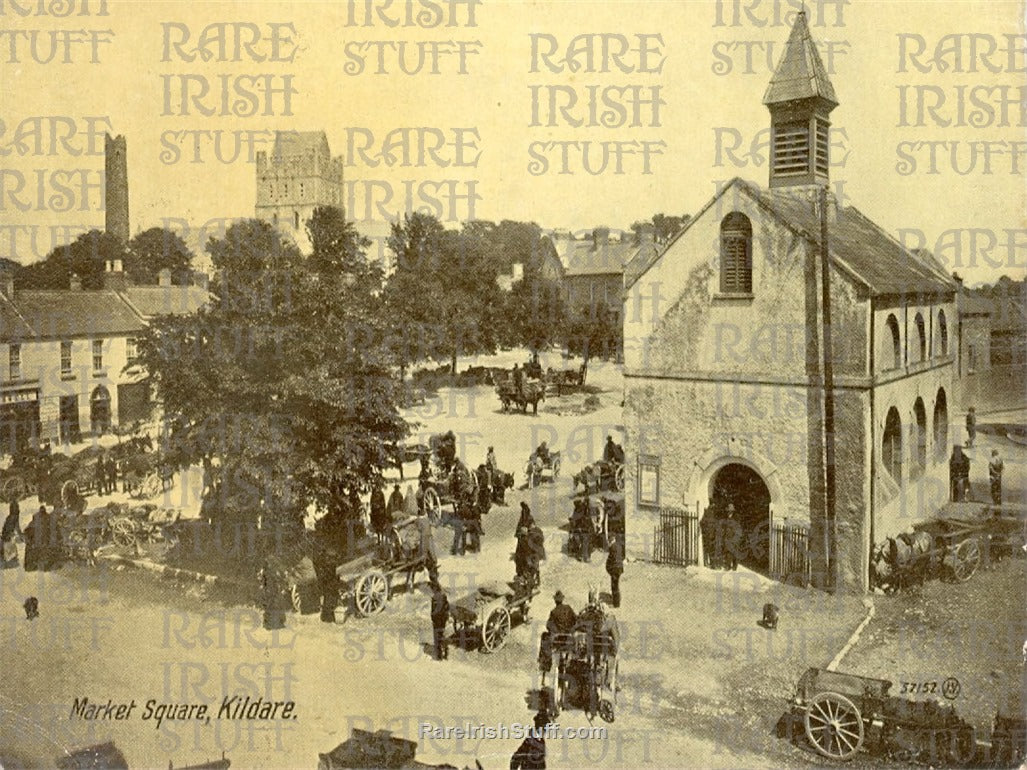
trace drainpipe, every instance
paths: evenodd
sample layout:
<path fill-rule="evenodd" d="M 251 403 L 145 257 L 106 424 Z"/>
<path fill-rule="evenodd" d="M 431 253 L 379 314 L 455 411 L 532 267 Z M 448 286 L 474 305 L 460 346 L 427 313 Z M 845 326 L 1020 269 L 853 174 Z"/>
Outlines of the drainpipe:
<path fill-rule="evenodd" d="M 873 298 L 871 296 L 870 305 L 869 360 L 870 390 L 869 394 L 870 424 L 869 503 L 870 515 L 870 552 L 868 556 L 872 557 L 876 545 L 875 528 L 876 513 L 875 498 L 876 450 L 875 428 L 876 424 L 875 403 L 875 383 L 876 379 L 875 360 L 876 339 L 875 334 L 875 310 Z M 869 562 L 867 566 L 869 577 Z"/>
<path fill-rule="evenodd" d="M 837 535 L 835 511 L 835 439 L 833 373 L 833 357 L 831 333 L 830 280 L 829 259 L 827 196 L 827 189 L 824 185 L 819 191 L 821 238 L 822 302 L 823 359 L 825 458 L 825 474 L 826 520 L 828 589 L 831 593 L 837 591 Z"/>

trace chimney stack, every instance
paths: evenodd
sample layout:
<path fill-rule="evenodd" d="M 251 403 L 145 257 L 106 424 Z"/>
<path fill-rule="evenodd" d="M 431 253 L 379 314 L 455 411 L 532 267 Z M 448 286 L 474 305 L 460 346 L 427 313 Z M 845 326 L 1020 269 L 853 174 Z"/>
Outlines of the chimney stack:
<path fill-rule="evenodd" d="M 82 289 L 81 279 L 78 274 L 72 274 L 70 277 L 69 284 L 70 290 L 74 291 L 78 291 Z"/>
<path fill-rule="evenodd" d="M 608 227 L 597 227 L 593 229 L 593 238 L 594 250 L 598 250 L 601 245 L 605 245 L 609 242 L 610 228 Z"/>
<path fill-rule="evenodd" d="M 161 287 L 169 287 L 172 285 L 171 274 L 171 270 L 168 268 L 164 268 L 159 271 L 158 278 L 158 285 Z"/>
<path fill-rule="evenodd" d="M 123 269 L 123 263 L 121 259 L 115 259 L 107 260 L 106 265 L 106 270 L 104 276 L 104 288 L 119 291 L 124 291 L 127 287 L 127 279 Z"/>

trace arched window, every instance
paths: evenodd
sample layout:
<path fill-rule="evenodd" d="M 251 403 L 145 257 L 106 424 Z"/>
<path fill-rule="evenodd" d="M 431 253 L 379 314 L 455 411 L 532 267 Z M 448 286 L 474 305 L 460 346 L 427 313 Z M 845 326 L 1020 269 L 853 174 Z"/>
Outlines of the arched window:
<path fill-rule="evenodd" d="M 934 456 L 936 462 L 944 461 L 948 453 L 948 432 L 949 432 L 946 394 L 943 388 L 939 388 L 934 409 Z"/>
<path fill-rule="evenodd" d="M 893 406 L 887 413 L 882 443 L 882 461 L 884 466 L 895 481 L 900 483 L 901 479 L 902 447 L 901 419 L 897 409 Z"/>
<path fill-rule="evenodd" d="M 948 355 L 948 336 L 946 318 L 943 308 L 938 310 L 938 329 L 939 339 L 938 354 L 943 357 Z"/>
<path fill-rule="evenodd" d="M 916 357 L 914 362 L 921 362 L 925 360 L 927 355 L 927 348 L 926 331 L 924 319 L 921 313 L 917 313 L 914 320 L 916 331 L 916 342 L 917 346 L 915 352 Z"/>
<path fill-rule="evenodd" d="M 886 335 L 884 355 L 886 356 L 882 362 L 884 365 L 883 369 L 892 369 L 899 368 L 902 363 L 901 336 L 898 322 L 894 314 L 890 314 L 886 321 Z"/>
<path fill-rule="evenodd" d="M 721 225 L 721 269 L 720 292 L 727 294 L 748 294 L 752 292 L 752 227 L 749 218 L 740 212 L 732 212 L 723 219 Z"/>
<path fill-rule="evenodd" d="M 925 405 L 922 399 L 918 397 L 914 403 L 915 433 L 915 460 L 910 472 L 911 478 L 918 478 L 925 471 L 927 456 L 927 422 Z"/>

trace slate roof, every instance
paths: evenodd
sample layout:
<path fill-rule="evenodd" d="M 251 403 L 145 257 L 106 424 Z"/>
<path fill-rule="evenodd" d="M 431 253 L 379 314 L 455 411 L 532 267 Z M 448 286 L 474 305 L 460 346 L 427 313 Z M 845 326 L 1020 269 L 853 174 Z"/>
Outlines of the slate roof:
<path fill-rule="evenodd" d="M 831 261 L 839 269 L 866 287 L 873 296 L 950 293 L 958 288 L 942 264 L 929 254 L 917 255 L 906 249 L 882 228 L 852 206 L 838 206 L 836 220 L 829 224 L 828 237 Z M 721 198 L 735 188 L 739 188 L 750 195 L 768 214 L 815 246 L 819 246 L 820 221 L 810 202 L 785 189 L 773 193 L 763 190 L 754 184 L 735 178 L 722 189 L 669 243 L 663 253 L 688 232 L 696 221 Z"/>
<path fill-rule="evenodd" d="M 193 314 L 204 306 L 209 298 L 209 292 L 198 286 L 129 286 L 124 291 L 124 295 L 135 310 L 146 319 L 161 315 Z"/>
<path fill-rule="evenodd" d="M 19 341 L 34 335 L 32 327 L 28 324 L 11 301 L 5 296 L 0 293 L 0 341 Z"/>
<path fill-rule="evenodd" d="M 621 242 L 617 241 L 600 244 L 598 249 L 594 247 L 593 240 L 573 241 L 573 247 L 568 249 L 564 259 L 565 277 L 588 276 L 623 274 L 625 267 L 637 254 L 639 247 L 632 241 Z"/>
<path fill-rule="evenodd" d="M 15 293 L 13 303 L 22 317 L 31 328 L 35 336 L 43 338 L 59 338 L 89 336 L 103 336 L 132 333 L 142 330 L 144 326 L 143 320 L 115 290 L 24 290 Z"/>
<path fill-rule="evenodd" d="M 959 297 L 958 304 L 959 310 L 961 314 L 972 315 L 991 315 L 996 314 L 996 309 L 992 300 L 972 294 L 964 294 Z"/>
<path fill-rule="evenodd" d="M 798 13 L 783 54 L 780 60 L 763 99 L 765 105 L 819 97 L 837 106 L 839 102 L 817 49 L 812 40 L 804 11 Z"/>

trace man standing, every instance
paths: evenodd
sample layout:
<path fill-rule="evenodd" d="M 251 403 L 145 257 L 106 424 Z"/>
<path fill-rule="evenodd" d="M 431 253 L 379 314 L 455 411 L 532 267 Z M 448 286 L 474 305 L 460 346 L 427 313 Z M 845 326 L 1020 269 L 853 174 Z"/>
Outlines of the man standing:
<path fill-rule="evenodd" d="M 962 446 L 954 445 L 950 462 L 950 472 L 951 500 L 957 502 L 964 501 L 967 496 L 969 484 L 970 460 L 962 451 Z"/>
<path fill-rule="evenodd" d="M 620 595 L 619 582 L 620 578 L 623 573 L 624 549 L 619 536 L 614 536 L 611 539 L 606 566 L 606 570 L 610 576 L 611 586 L 612 604 L 614 608 L 620 608 Z"/>
<path fill-rule="evenodd" d="M 394 520 L 395 516 L 402 513 L 404 509 L 404 497 L 400 489 L 399 484 L 395 484 L 392 492 L 388 500 L 386 509 L 390 519 Z"/>
<path fill-rule="evenodd" d="M 427 516 L 423 513 L 417 518 L 417 525 L 419 536 L 418 551 L 421 565 L 412 567 L 408 573 L 407 588 L 412 591 L 415 572 L 422 568 L 427 570 L 430 581 L 438 581 L 438 555 L 433 535 L 432 526 Z"/>
<path fill-rule="evenodd" d="M 107 493 L 110 494 L 116 492 L 117 486 L 118 466 L 113 457 L 109 457 L 107 461 Z"/>
<path fill-rule="evenodd" d="M 102 455 L 97 459 L 94 471 L 94 479 L 97 495 L 106 495 L 107 475 L 106 462 Z"/>
<path fill-rule="evenodd" d="M 9 512 L 4 521 L 0 538 L 0 544 L 2 544 L 2 564 L 3 568 L 18 566 L 18 552 L 14 537 L 23 537 L 23 533 L 20 527 L 20 504 L 15 496 L 10 503 Z"/>
<path fill-rule="evenodd" d="M 391 527 L 391 517 L 388 513 L 384 494 L 381 482 L 377 480 L 373 486 L 370 498 L 370 520 L 373 531 L 376 533 L 378 543 L 380 544 L 385 541 L 388 531 Z"/>
<path fill-rule="evenodd" d="M 545 537 L 540 527 L 533 521 L 531 525 L 528 529 L 527 537 L 529 548 L 527 571 L 528 575 L 531 579 L 530 587 L 536 587 L 540 586 L 540 562 L 546 558 L 545 551 Z"/>
<path fill-rule="evenodd" d="M 1002 502 L 1002 491 L 1001 486 L 1002 482 L 1003 462 L 997 449 L 993 449 L 989 465 L 989 474 L 992 500 L 995 506 L 1001 506 Z"/>
<path fill-rule="evenodd" d="M 976 422 L 975 407 L 970 406 L 966 418 L 966 423 L 967 439 L 965 445 L 968 449 L 972 447 L 976 436 Z"/>
<path fill-rule="evenodd" d="M 430 585 L 432 592 L 430 612 L 433 630 L 433 637 L 435 660 L 448 660 L 448 645 L 446 639 L 446 632 L 450 611 L 448 597 L 437 580 L 432 580 Z"/>

